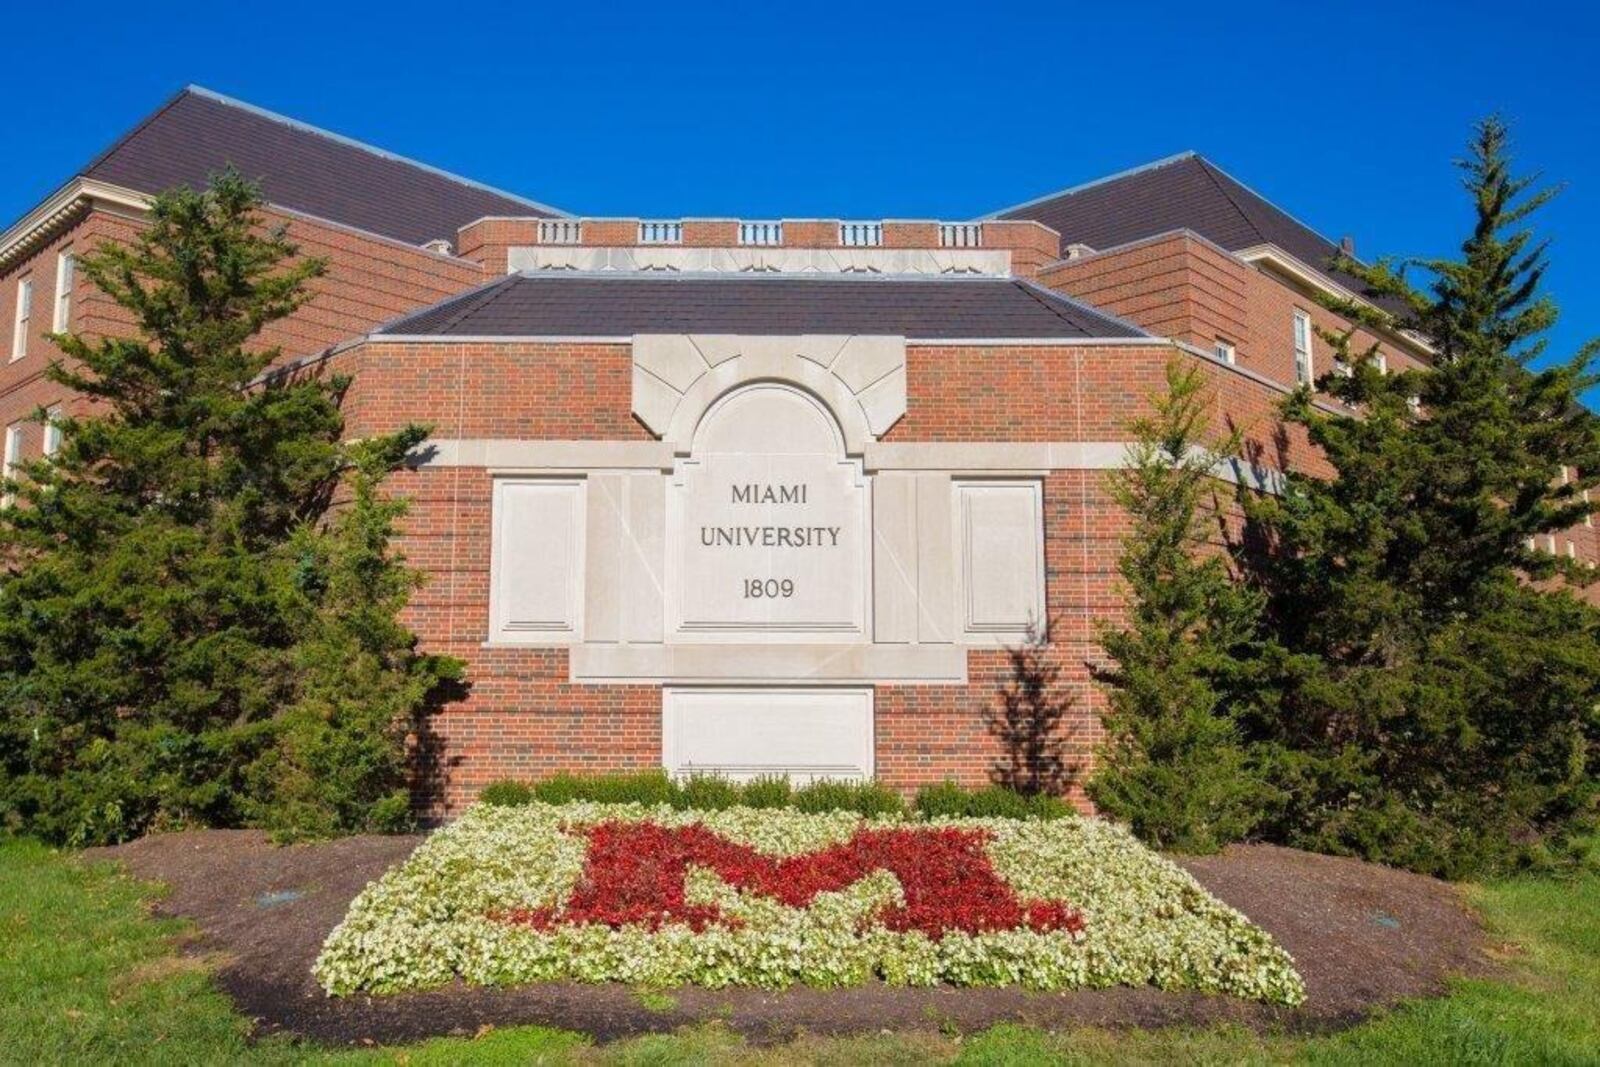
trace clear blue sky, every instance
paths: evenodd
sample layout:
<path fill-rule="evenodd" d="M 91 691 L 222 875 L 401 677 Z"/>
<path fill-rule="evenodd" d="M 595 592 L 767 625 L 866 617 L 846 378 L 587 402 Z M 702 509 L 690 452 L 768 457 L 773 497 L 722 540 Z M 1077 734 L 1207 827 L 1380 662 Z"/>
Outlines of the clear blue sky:
<path fill-rule="evenodd" d="M 8 98 L 0 114 L 6 165 L 0 173 L 0 214 L 8 225 L 175 89 L 191 82 L 581 214 L 966 218 L 1185 149 L 1195 149 L 1326 235 L 1354 234 L 1360 255 L 1442 253 L 1457 244 L 1470 217 L 1451 167 L 1475 118 L 1497 109 L 1514 123 L 1520 159 L 1568 188 L 1539 220 L 1554 242 L 1549 285 L 1565 312 L 1551 349 L 1563 354 L 1600 328 L 1600 18 L 1595 5 L 1122 3 L 745 5 L 475 3 L 110 5 L 89 0 L 74 5 L 20 4 L 6 14 Z M 1514 26 L 1504 11 L 1538 16 Z"/>

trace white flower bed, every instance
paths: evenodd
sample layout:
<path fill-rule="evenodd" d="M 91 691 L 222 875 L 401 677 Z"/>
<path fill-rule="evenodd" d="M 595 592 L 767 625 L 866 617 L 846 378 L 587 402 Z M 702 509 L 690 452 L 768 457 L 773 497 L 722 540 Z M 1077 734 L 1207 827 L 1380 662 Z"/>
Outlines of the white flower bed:
<path fill-rule="evenodd" d="M 1142 846 L 1123 829 L 1098 820 L 864 820 L 854 813 L 803 814 L 791 809 L 697 812 L 619 804 L 534 805 L 519 807 L 478 806 L 425 841 L 410 858 L 364 889 L 326 943 L 313 971 L 329 994 L 381 993 L 439 985 L 459 978 L 474 984 L 507 985 L 547 980 L 614 981 L 652 985 L 852 985 L 878 977 L 893 984 L 1020 985 L 1045 991 L 1124 984 L 1215 992 L 1293 1005 L 1305 999 L 1292 959 L 1262 930 L 1206 892 L 1189 874 Z M 686 883 L 691 901 L 717 904 L 732 923 L 694 931 L 688 926 L 557 925 L 544 929 L 503 921 L 508 910 L 560 907 L 573 891 L 585 863 L 587 844 L 581 828 L 602 822 L 643 820 L 674 828 L 696 823 L 771 856 L 794 856 L 846 841 L 862 826 L 947 826 L 988 831 L 987 852 L 996 871 L 1022 898 L 1066 901 L 1081 911 L 1086 927 L 1081 934 L 1020 928 L 979 933 L 948 932 L 936 940 L 918 931 L 895 932 L 871 921 L 878 910 L 901 901 L 899 881 L 885 869 L 799 909 L 734 889 L 709 870 L 692 868 Z"/>

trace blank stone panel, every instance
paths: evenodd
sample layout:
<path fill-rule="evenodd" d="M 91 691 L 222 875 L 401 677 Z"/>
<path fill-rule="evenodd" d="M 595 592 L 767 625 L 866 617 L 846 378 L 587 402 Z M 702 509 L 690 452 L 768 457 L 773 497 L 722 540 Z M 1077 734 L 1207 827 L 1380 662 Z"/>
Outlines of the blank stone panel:
<path fill-rule="evenodd" d="M 559 644 L 576 640 L 580 635 L 583 603 L 585 483 L 577 479 L 499 479 L 495 482 L 491 582 L 491 640 L 528 644 Z"/>
<path fill-rule="evenodd" d="M 962 630 L 967 638 L 1017 638 L 1044 622 L 1044 584 L 1042 486 L 1037 480 L 1008 482 L 980 481 L 957 483 L 955 495 L 959 550 Z"/>
<path fill-rule="evenodd" d="M 706 773 L 743 781 L 759 776 L 783 775 L 800 785 L 817 779 L 856 780 L 872 777 L 874 761 L 873 693 L 870 689 L 721 688 L 717 689 L 667 688 L 663 695 L 663 763 L 670 774 Z"/>

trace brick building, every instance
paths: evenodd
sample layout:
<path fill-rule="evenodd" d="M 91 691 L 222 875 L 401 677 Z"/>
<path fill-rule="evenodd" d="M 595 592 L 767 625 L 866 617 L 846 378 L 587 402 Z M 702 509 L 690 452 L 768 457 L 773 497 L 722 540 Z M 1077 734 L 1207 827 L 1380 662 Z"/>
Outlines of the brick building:
<path fill-rule="evenodd" d="M 394 485 L 414 500 L 403 548 L 430 579 L 409 610 L 427 646 L 467 660 L 471 692 L 436 719 L 445 765 L 433 804 L 449 811 L 493 778 L 649 766 L 805 776 L 873 775 L 898 788 L 941 778 L 983 782 L 1009 758 L 988 717 L 1021 684 L 1015 651 L 1034 633 L 1047 633 L 1036 667 L 1057 671 L 1070 756 L 1081 765 L 1096 744 L 1101 697 L 1088 680 L 1096 624 L 1119 611 L 1113 572 L 1122 522 L 1103 485 L 1127 445 L 1127 428 L 1175 356 L 1201 367 L 1216 389 L 1218 421 L 1246 427 L 1246 453 L 1222 476 L 1270 491 L 1277 470 L 1322 470 L 1300 433 L 1277 422 L 1277 403 L 1332 358 L 1313 326 L 1341 326 L 1314 298 L 1357 287 L 1325 267 L 1336 246 L 1197 155 L 1178 156 L 971 221 L 582 218 L 191 88 L 162 106 L 0 237 L 0 412 L 8 464 L 52 447 L 38 410 L 73 403 L 46 382 L 50 331 L 115 332 L 128 324 L 74 269 L 73 253 L 135 233 L 153 194 L 230 164 L 261 183 L 272 216 L 306 252 L 330 260 L 314 300 L 269 336 L 291 358 L 354 374 L 346 411 L 352 436 L 425 421 L 433 436 Z M 1549 550 L 1597 559 L 1596 531 L 1586 526 L 1553 540 Z M 1429 358 L 1419 339 L 1381 337 L 1390 368 Z"/>

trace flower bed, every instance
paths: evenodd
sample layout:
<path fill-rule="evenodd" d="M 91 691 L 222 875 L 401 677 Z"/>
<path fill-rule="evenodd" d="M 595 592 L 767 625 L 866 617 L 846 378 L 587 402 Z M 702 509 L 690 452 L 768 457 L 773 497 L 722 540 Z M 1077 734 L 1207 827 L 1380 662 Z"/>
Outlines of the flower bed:
<path fill-rule="evenodd" d="M 791 809 L 694 811 L 636 805 L 535 803 L 520 807 L 476 806 L 359 895 L 315 964 L 316 977 L 331 994 L 399 991 L 453 981 L 500 985 L 558 979 L 672 985 L 851 985 L 878 978 L 894 984 L 1021 985 L 1039 989 L 1152 984 L 1293 1004 L 1305 996 L 1291 959 L 1263 931 L 1211 896 L 1179 868 L 1141 846 L 1125 830 L 1097 820 L 866 819 L 853 813 L 805 814 Z"/>

